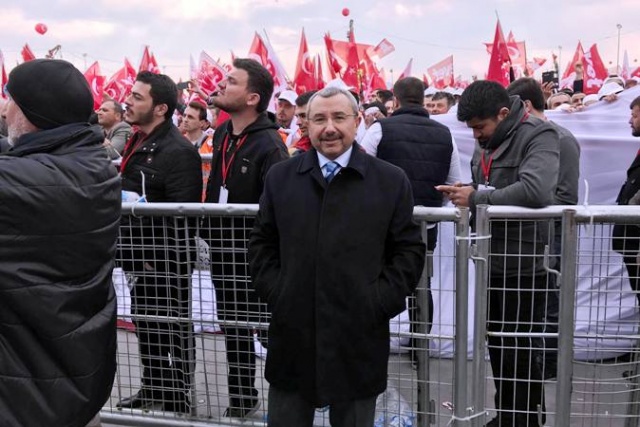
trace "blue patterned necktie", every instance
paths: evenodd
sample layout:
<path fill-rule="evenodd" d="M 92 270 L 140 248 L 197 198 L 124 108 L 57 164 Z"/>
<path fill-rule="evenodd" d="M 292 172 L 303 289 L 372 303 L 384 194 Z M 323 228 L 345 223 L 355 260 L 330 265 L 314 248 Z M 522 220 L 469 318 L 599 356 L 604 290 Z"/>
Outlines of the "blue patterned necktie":
<path fill-rule="evenodd" d="M 327 163 L 326 163 L 324 167 L 325 171 L 325 178 L 328 183 L 333 179 L 340 165 L 337 162 L 331 161 Z"/>

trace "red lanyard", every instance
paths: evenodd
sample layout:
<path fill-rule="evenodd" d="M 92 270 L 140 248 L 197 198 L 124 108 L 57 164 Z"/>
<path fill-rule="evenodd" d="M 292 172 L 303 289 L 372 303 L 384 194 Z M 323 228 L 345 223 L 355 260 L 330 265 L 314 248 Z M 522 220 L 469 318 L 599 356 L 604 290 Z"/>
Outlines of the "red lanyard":
<path fill-rule="evenodd" d="M 239 141 L 227 165 L 226 158 L 226 154 L 228 147 L 229 134 L 227 133 L 224 140 L 222 150 L 222 180 L 223 186 L 226 186 L 226 179 L 233 163 L 236 154 L 239 150 L 245 141 L 246 141 L 247 135 L 243 136 Z"/>
<path fill-rule="evenodd" d="M 121 163 L 120 168 L 121 173 L 124 172 L 126 165 L 131 157 L 135 152 L 144 142 L 147 139 L 148 135 L 141 132 L 139 134 L 135 134 L 131 137 L 127 143 L 123 152 L 126 153 L 129 148 L 133 143 L 134 138 L 138 135 L 141 135 L 140 140 L 135 143 L 135 145 L 127 155 L 123 158 Z"/>
<path fill-rule="evenodd" d="M 491 168 L 495 151 L 493 152 L 489 158 L 489 160 L 488 164 L 486 163 L 485 158 L 485 151 L 482 152 L 481 161 L 481 167 L 484 177 L 485 181 L 484 183 L 485 185 L 489 185 L 490 170 Z"/>

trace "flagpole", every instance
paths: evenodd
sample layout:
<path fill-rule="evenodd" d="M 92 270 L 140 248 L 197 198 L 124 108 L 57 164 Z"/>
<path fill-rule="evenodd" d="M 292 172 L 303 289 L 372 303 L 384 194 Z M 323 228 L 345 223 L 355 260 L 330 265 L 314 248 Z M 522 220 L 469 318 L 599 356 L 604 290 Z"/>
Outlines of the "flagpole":
<path fill-rule="evenodd" d="M 620 60 L 619 62 L 620 56 L 620 33 L 622 26 L 622 25 L 618 23 L 617 26 L 616 24 L 618 30 L 617 39 L 617 53 L 616 70 L 616 74 L 619 75 L 620 73 Z"/>
<path fill-rule="evenodd" d="M 561 71 L 560 73 L 561 67 L 561 63 L 562 65 L 561 57 L 562 47 L 560 44 L 558 47 L 559 51 L 558 58 L 558 72 L 559 78 L 562 76 Z"/>

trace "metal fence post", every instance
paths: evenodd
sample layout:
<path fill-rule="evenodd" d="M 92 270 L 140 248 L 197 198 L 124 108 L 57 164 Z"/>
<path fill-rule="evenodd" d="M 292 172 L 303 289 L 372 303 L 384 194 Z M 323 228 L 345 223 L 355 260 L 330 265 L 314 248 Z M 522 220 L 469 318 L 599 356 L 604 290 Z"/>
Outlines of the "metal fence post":
<path fill-rule="evenodd" d="M 417 427 L 428 427 L 431 422 L 431 418 L 436 416 L 432 411 L 431 399 L 429 389 L 429 338 L 415 341 L 420 343 L 415 350 L 417 354 L 417 380 L 418 398 L 417 407 L 418 411 L 417 422 Z M 427 336 L 427 328 L 426 323 L 429 316 L 429 306 L 427 303 L 427 287 L 430 286 L 430 279 L 433 273 L 432 259 L 433 253 L 426 250 L 425 257 L 425 264 L 421 278 L 415 294 L 416 302 L 416 306 L 420 314 L 417 325 L 417 332 L 420 337 Z M 425 243 L 428 241 L 426 223 L 422 222 L 422 236 Z"/>
<path fill-rule="evenodd" d="M 571 398 L 573 370 L 573 353 L 576 279 L 577 259 L 577 226 L 575 218 L 576 210 L 563 210 L 562 222 L 561 263 L 559 324 L 558 331 L 558 354 L 556 400 L 556 414 L 555 425 L 562 426 L 570 426 L 571 411 Z"/>
<path fill-rule="evenodd" d="M 467 367 L 468 339 L 468 309 L 469 249 L 469 209 L 460 209 L 460 217 L 456 224 L 456 271 L 455 288 L 456 292 L 455 317 L 455 340 L 454 363 L 454 419 L 453 427 L 468 425 L 468 421 L 460 421 L 468 416 L 468 409 L 469 405 L 467 389 L 468 379 Z"/>
<path fill-rule="evenodd" d="M 486 397 L 486 376 L 485 343 L 487 328 L 487 296 L 488 274 L 488 265 L 490 242 L 490 224 L 487 210 L 489 205 L 478 205 L 475 214 L 476 233 L 475 252 L 472 258 L 476 261 L 475 266 L 475 303 L 473 361 L 472 366 L 472 396 L 474 414 L 485 411 Z M 481 427 L 485 425 L 485 416 L 473 417 L 472 427 Z"/>

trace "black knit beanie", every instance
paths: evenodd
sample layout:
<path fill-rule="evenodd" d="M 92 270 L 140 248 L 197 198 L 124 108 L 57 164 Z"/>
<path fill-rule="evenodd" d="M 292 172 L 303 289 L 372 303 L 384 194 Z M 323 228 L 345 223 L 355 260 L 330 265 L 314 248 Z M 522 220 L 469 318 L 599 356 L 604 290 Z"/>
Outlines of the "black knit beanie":
<path fill-rule="evenodd" d="M 55 128 L 67 124 L 81 122 L 87 122 L 93 110 L 93 98 L 91 90 L 83 74 L 69 62 L 63 60 L 45 59 L 36 59 L 17 66 L 10 72 L 6 89 L 12 99 L 20 108 L 28 120 L 36 127 L 43 130 Z"/>

